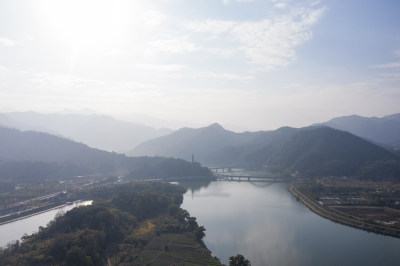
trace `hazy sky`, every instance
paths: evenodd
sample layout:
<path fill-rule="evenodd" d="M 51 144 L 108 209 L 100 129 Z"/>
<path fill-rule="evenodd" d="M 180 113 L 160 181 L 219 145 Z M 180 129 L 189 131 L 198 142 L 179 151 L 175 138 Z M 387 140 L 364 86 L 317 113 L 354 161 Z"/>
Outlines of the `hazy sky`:
<path fill-rule="evenodd" d="M 43 112 L 90 109 L 105 114 L 115 115 L 142 114 L 166 120 L 183 120 L 202 125 L 217 121 L 224 125 L 234 125 L 247 130 L 272 129 L 285 125 L 298 127 L 344 115 L 380 116 L 400 112 L 400 1 L 396 0 L 310 0 L 176 0 L 132 1 L 70 0 L 66 1 L 48 0 L 1 0 L 0 5 L 0 112 L 33 110 Z"/>

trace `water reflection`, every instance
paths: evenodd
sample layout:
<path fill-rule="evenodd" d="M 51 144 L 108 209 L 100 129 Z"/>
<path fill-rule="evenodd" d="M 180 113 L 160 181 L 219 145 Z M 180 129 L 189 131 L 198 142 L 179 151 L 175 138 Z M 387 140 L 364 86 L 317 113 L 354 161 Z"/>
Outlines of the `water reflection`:
<path fill-rule="evenodd" d="M 293 231 L 287 228 L 273 219 L 263 219 L 250 227 L 245 229 L 243 243 L 244 241 L 244 252 L 252 259 L 251 261 L 253 265 L 309 265 L 306 254 L 302 252 L 296 245 L 295 235 Z"/>
<path fill-rule="evenodd" d="M 179 184 L 185 188 L 192 193 L 193 197 L 196 191 L 200 191 L 202 188 L 206 188 L 210 185 L 212 180 L 208 179 L 198 179 L 194 180 L 184 180 L 179 182 Z"/>
<path fill-rule="evenodd" d="M 188 210 L 190 214 L 197 217 L 199 224 L 206 227 L 206 236 L 204 240 L 207 247 L 227 265 L 229 256 L 240 253 L 250 260 L 253 265 L 397 265 L 400 258 L 400 240 L 390 237 L 372 234 L 326 220 L 311 212 L 301 203 L 296 200 L 288 191 L 288 183 L 273 183 L 261 188 L 249 182 L 216 182 L 211 183 L 206 187 L 202 186 L 196 190 L 188 190 L 184 197 L 183 208 Z"/>
<path fill-rule="evenodd" d="M 9 242 L 22 239 L 20 238 L 25 234 L 30 234 L 34 233 L 38 231 L 39 226 L 45 226 L 58 215 L 62 214 L 70 210 L 75 207 L 92 204 L 92 201 L 77 201 L 70 205 L 67 205 L 57 208 L 35 215 L 25 218 L 9 223 L 0 226 L 0 247 L 5 247 Z"/>
<path fill-rule="evenodd" d="M 258 182 L 251 181 L 249 182 L 248 183 L 255 187 L 267 187 L 273 184 L 275 182 L 256 181 Z"/>

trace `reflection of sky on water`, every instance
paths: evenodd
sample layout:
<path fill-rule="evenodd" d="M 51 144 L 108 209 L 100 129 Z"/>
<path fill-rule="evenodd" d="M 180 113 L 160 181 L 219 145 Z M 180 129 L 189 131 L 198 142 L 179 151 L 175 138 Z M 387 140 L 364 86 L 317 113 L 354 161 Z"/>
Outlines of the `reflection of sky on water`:
<path fill-rule="evenodd" d="M 334 223 L 318 216 L 310 211 L 293 197 L 288 191 L 288 184 L 278 183 L 264 187 L 258 187 L 246 182 L 213 182 L 207 187 L 203 187 L 193 194 L 190 190 L 185 194 L 184 202 L 182 208 L 187 209 L 191 215 L 197 217 L 199 224 L 205 226 L 206 230 L 205 244 L 223 263 L 227 263 L 229 256 L 239 253 L 250 259 L 252 265 L 397 265 L 400 258 L 400 240 L 394 238 L 377 235 Z"/>
<path fill-rule="evenodd" d="M 190 190 L 186 195 L 183 208 L 188 209 L 192 215 L 198 217 L 199 223 L 206 225 L 206 236 L 205 243 L 215 254 L 225 261 L 228 257 L 237 253 L 241 253 L 250 258 L 253 265 L 265 265 L 269 262 L 273 265 L 279 265 L 283 257 L 286 259 L 284 265 L 296 265 L 294 262 L 299 260 L 299 253 L 297 249 L 293 249 L 293 236 L 281 222 L 280 210 L 287 207 L 290 203 L 290 198 L 286 197 L 281 197 L 279 191 L 274 189 L 262 188 L 257 188 L 248 183 L 224 182 L 215 182 L 206 189 L 203 189 L 194 194 L 193 200 Z M 201 198 L 201 204 L 196 204 L 196 199 Z M 268 211 L 261 207 L 265 205 L 269 205 Z M 224 198 L 219 197 L 221 194 L 231 196 Z M 281 231 L 286 230 L 284 234 Z"/>
<path fill-rule="evenodd" d="M 202 197 L 230 197 L 231 195 L 232 194 L 222 192 L 220 193 L 200 193 L 202 194 L 198 193 L 190 192 L 191 198 L 197 197 L 195 198 Z"/>
<path fill-rule="evenodd" d="M 249 254 L 247 255 L 253 259 L 251 261 L 253 265 L 297 265 L 306 264 L 306 255 L 300 251 L 295 244 L 294 233 L 290 231 L 285 230 L 285 227 L 275 221 L 275 220 L 270 219 L 261 221 L 261 223 L 254 225 L 250 228 L 246 228 L 243 243 L 244 241 L 244 253 Z"/>

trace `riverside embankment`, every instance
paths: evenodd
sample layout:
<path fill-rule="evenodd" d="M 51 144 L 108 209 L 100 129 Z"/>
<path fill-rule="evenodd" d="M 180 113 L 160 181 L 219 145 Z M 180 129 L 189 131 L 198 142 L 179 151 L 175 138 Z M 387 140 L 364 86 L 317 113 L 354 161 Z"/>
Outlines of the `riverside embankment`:
<path fill-rule="evenodd" d="M 300 191 L 296 186 L 296 182 L 293 182 L 290 187 L 289 191 L 312 211 L 317 214 L 332 221 L 353 227 L 370 232 L 386 235 L 392 236 L 400 239 L 400 229 L 395 228 L 387 226 L 377 224 L 369 222 L 364 219 L 340 211 L 331 207 L 325 206 L 314 200 L 305 194 Z"/>

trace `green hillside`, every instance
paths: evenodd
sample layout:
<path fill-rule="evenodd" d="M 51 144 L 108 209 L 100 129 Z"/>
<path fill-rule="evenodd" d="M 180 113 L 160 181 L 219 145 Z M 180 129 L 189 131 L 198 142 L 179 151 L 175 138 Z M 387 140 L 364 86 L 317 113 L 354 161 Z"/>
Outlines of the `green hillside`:
<path fill-rule="evenodd" d="M 50 222 L 46 228 L 40 227 L 39 232 L 23 238 L 22 242 L 16 242 L 6 249 L 0 249 L 0 265 L 149 265 L 176 265 L 182 263 L 190 265 L 221 265 L 218 259 L 211 256 L 211 252 L 206 248 L 202 241 L 205 229 L 197 224 L 195 217 L 190 217 L 189 213 L 178 206 L 182 203 L 184 190 L 181 186 L 158 183 L 132 183 L 122 186 L 113 186 L 98 188 L 87 195 L 96 199 L 92 205 L 79 207 L 72 210 Z"/>
<path fill-rule="evenodd" d="M 29 181 L 60 178 L 83 175 L 103 174 L 122 175 L 128 176 L 134 178 L 160 178 L 178 176 L 206 176 L 210 175 L 210 171 L 206 168 L 202 167 L 199 163 L 193 163 L 178 159 L 158 157 L 139 157 L 135 158 L 91 148 L 86 145 L 63 138 L 44 133 L 29 131 L 24 132 L 18 130 L 0 127 L 0 167 L 0 180 L 13 181 Z"/>
<path fill-rule="evenodd" d="M 338 176 L 364 176 L 368 172 L 370 178 L 381 179 L 394 178 L 399 164 L 397 156 L 381 147 L 360 138 L 349 133 L 327 127 L 322 127 L 318 128 L 310 128 L 297 133 L 270 157 L 268 164 L 282 169 L 287 169 L 293 172 L 297 171 L 304 176 L 327 176 L 331 175 Z M 382 170 L 378 171 L 378 167 L 383 168 L 381 164 L 391 164 L 393 169 Z M 371 174 L 376 170 L 378 174 L 374 176 Z"/>

